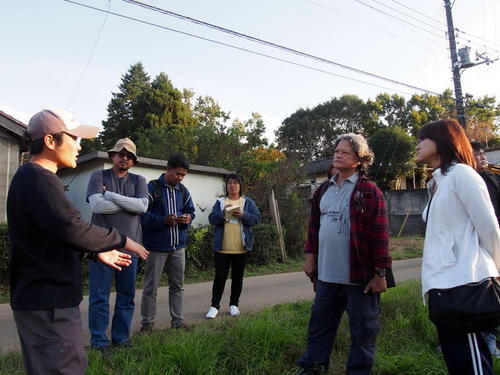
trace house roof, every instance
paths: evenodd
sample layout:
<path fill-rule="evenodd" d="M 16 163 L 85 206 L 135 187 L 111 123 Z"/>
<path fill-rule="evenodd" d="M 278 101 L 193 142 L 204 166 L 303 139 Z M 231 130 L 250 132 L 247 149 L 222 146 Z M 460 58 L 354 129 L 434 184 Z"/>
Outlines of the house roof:
<path fill-rule="evenodd" d="M 24 133 L 27 128 L 27 125 L 13 117 L 4 112 L 0 110 L 0 126 L 15 136 L 22 139 Z"/>
<path fill-rule="evenodd" d="M 213 174 L 217 174 L 225 176 L 235 172 L 222 168 L 214 167 L 195 164 L 190 164 L 190 171 L 195 171 L 201 173 Z M 88 154 L 79 157 L 77 163 L 80 164 L 86 163 L 95 160 L 102 159 L 109 160 L 108 152 L 98 151 Z M 138 157 L 137 159 L 141 166 L 147 165 L 146 166 L 160 167 L 167 168 L 167 160 L 156 159 L 143 157 Z"/>
<path fill-rule="evenodd" d="M 304 168 L 307 175 L 309 175 L 321 173 L 326 173 L 332 161 L 332 157 L 316 160 L 304 165 Z"/>

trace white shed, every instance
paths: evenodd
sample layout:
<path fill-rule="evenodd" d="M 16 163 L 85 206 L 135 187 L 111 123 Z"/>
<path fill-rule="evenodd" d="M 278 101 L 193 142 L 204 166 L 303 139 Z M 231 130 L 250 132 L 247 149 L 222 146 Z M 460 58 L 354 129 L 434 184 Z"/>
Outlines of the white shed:
<path fill-rule="evenodd" d="M 195 218 L 192 225 L 204 225 L 208 224 L 208 216 L 217 198 L 224 195 L 224 182 L 225 176 L 232 172 L 226 169 L 192 164 L 189 172 L 183 180 L 183 184 L 187 187 L 192 196 L 195 209 Z M 91 216 L 91 212 L 89 204 L 85 201 L 87 186 L 92 171 L 111 168 L 112 164 L 106 152 L 99 151 L 79 157 L 76 169 L 63 169 L 57 172 L 67 190 L 66 194 L 71 203 L 81 212 L 84 219 L 90 222 Z M 167 161 L 163 160 L 140 157 L 138 158 L 139 163 L 130 169 L 130 172 L 143 176 L 149 181 L 157 178 L 166 171 Z"/>

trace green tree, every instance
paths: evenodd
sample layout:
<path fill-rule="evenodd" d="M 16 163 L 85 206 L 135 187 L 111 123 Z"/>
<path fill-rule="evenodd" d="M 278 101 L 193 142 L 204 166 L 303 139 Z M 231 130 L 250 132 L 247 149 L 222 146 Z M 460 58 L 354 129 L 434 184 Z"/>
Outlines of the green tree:
<path fill-rule="evenodd" d="M 418 131 L 428 122 L 445 118 L 456 118 L 455 102 L 451 90 L 446 90 L 443 94 L 439 96 L 427 94 L 421 95 L 413 95 L 411 99 L 407 102 L 408 124 L 407 131 L 415 137 L 418 135 Z"/>
<path fill-rule="evenodd" d="M 387 126 L 389 127 L 398 126 L 407 131 L 409 124 L 409 118 L 407 105 L 405 98 L 396 94 L 390 95 L 386 93 L 377 95 L 375 101 L 368 100 L 367 104 L 371 106 L 373 117 L 377 119 L 378 124 L 377 129 L 382 126 Z"/>
<path fill-rule="evenodd" d="M 279 147 L 288 154 L 297 154 L 300 160 L 308 161 L 332 155 L 333 151 L 333 142 L 337 136 L 343 133 L 353 132 L 367 136 L 373 133 L 377 127 L 377 123 L 372 103 L 368 104 L 355 95 L 344 95 L 339 98 L 334 98 L 311 109 L 300 109 L 283 121 L 281 125 L 276 132 Z"/>
<path fill-rule="evenodd" d="M 98 151 L 101 151 L 105 149 L 103 146 L 101 141 L 99 137 L 95 137 L 97 138 L 87 139 L 82 139 L 81 144 L 82 150 L 81 148 L 80 155 L 83 155 Z"/>
<path fill-rule="evenodd" d="M 142 63 L 138 62 L 130 67 L 126 74 L 122 76 L 121 84 L 119 86 L 119 92 L 112 93 L 112 98 L 107 108 L 108 114 L 107 118 L 103 123 L 103 130 L 99 137 L 101 143 L 104 148 L 108 149 L 112 147 L 117 139 L 128 137 L 135 140 L 137 132 L 137 127 L 142 125 L 138 121 L 138 117 L 135 112 L 137 109 L 137 97 L 142 94 L 151 87 L 150 79 L 144 70 Z"/>
<path fill-rule="evenodd" d="M 500 105 L 497 105 L 495 97 L 484 96 L 484 97 L 476 99 L 469 97 L 465 104 L 465 109 L 467 121 L 467 127 L 466 129 L 469 139 L 473 139 L 479 141 L 488 146 L 491 141 L 498 137 L 497 131 L 498 129 L 498 121 L 500 117 Z"/>
<path fill-rule="evenodd" d="M 382 190 L 393 189 L 397 178 L 401 176 L 406 176 L 412 173 L 416 166 L 414 160 L 415 140 L 400 127 L 394 126 L 380 129 L 368 140 L 370 147 L 375 155 L 375 160 L 370 171 L 370 175 L 372 178 Z"/>
<path fill-rule="evenodd" d="M 185 90 L 181 91 L 175 88 L 166 74 L 162 72 L 152 81 L 151 87 L 144 90 L 136 97 L 134 105 L 134 122 L 137 123 L 134 134 L 131 138 L 136 141 L 143 156 L 167 159 L 172 152 L 181 152 L 191 159 L 195 158 L 197 153 L 194 137 L 195 120 L 192 115 L 189 104 L 190 92 Z"/>

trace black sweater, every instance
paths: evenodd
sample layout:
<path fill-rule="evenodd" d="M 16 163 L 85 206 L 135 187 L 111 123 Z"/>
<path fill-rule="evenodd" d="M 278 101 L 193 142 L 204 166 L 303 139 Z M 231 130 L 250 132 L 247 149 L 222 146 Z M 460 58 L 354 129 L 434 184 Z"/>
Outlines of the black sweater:
<path fill-rule="evenodd" d="M 102 228 L 83 221 L 79 212 L 67 199 L 60 179 L 52 172 L 34 163 L 27 163 L 19 168 L 11 183 L 7 201 L 7 213 L 11 251 L 11 305 L 14 310 L 38 310 L 78 306 L 82 298 L 82 280 L 80 267 L 79 252 L 101 252 L 125 246 L 126 238 L 113 229 Z"/>

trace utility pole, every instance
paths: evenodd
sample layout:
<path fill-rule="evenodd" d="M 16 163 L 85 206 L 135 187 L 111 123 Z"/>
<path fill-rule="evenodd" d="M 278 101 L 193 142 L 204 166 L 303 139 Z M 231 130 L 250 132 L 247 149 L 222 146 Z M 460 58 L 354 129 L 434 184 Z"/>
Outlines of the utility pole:
<path fill-rule="evenodd" d="M 464 102 L 464 98 L 461 85 L 461 71 L 471 67 L 486 63 L 488 65 L 498 60 L 499 57 L 492 59 L 486 55 L 486 52 L 480 53 L 476 51 L 476 62 L 471 62 L 469 54 L 470 52 L 470 47 L 465 47 L 460 49 L 457 55 L 455 35 L 455 29 L 453 23 L 450 0 L 444 0 L 448 30 L 448 37 L 449 41 L 454 85 L 455 89 L 455 97 L 458 121 L 465 130 L 466 128 L 466 119 Z"/>
<path fill-rule="evenodd" d="M 465 112 L 464 101 L 461 84 L 460 75 L 460 66 L 456 49 L 455 32 L 453 24 L 452 14 L 451 9 L 450 0 L 444 0 L 445 5 L 447 22 L 448 30 L 448 37 L 449 41 L 451 58 L 452 66 L 453 77 L 455 92 L 457 115 L 458 120 L 464 129 L 466 129 L 466 117 Z"/>

